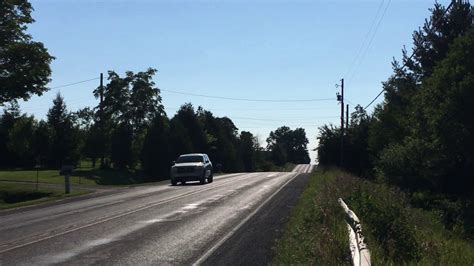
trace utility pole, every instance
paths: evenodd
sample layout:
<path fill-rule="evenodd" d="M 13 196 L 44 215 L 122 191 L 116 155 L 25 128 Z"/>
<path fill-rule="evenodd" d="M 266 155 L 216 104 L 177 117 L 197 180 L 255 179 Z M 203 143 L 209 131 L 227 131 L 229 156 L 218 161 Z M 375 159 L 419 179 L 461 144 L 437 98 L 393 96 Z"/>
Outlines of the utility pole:
<path fill-rule="evenodd" d="M 104 128 L 104 124 L 103 105 L 103 73 L 100 73 L 100 88 L 99 86 L 100 100 L 99 108 L 100 114 L 100 132 L 102 143 L 103 146 L 104 144 L 105 139 Z M 102 150 L 101 155 L 101 167 L 103 167 L 105 166 L 104 155 L 105 150 Z"/>
<path fill-rule="evenodd" d="M 349 104 L 346 104 L 346 130 L 348 130 L 349 124 Z"/>
<path fill-rule="evenodd" d="M 340 146 L 340 165 L 341 169 L 343 166 L 343 162 L 344 142 L 344 80 L 342 77 L 341 82 L 341 94 L 337 93 L 337 99 L 340 103 L 341 101 L 341 127 Z"/>

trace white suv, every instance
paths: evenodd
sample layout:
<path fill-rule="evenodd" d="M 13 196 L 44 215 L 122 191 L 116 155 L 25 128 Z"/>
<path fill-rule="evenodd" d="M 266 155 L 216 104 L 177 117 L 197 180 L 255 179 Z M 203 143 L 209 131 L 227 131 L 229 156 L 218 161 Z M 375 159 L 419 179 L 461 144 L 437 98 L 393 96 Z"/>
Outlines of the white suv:
<path fill-rule="evenodd" d="M 201 184 L 205 184 L 207 178 L 208 183 L 213 183 L 213 167 L 211 162 L 207 154 L 197 153 L 187 154 L 180 155 L 171 168 L 171 183 L 174 187 L 179 182 L 184 185 L 186 181 L 200 181 Z"/>

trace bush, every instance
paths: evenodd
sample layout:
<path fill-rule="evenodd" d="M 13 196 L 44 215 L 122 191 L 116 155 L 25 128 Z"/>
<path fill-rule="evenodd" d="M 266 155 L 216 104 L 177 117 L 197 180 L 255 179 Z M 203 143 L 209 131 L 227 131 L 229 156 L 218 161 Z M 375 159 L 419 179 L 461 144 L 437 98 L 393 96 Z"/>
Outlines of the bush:
<path fill-rule="evenodd" d="M 379 243 L 386 256 L 399 262 L 418 261 L 421 257 L 422 250 L 420 242 L 417 238 L 415 228 L 413 227 L 414 221 L 412 220 L 407 208 L 405 196 L 400 192 L 383 185 L 375 185 L 371 183 L 363 182 L 359 185 L 348 199 L 348 203 L 354 211 L 360 215 L 363 223 L 369 225 L 364 231 L 375 237 L 375 242 Z"/>
<path fill-rule="evenodd" d="M 418 264 L 427 265 L 470 265 L 474 259 L 474 247 L 472 239 L 464 238 L 460 233 L 457 226 L 445 228 L 443 224 L 444 219 L 460 220 L 459 216 L 460 208 L 464 209 L 465 217 L 472 217 L 472 208 L 442 198 L 432 201 L 445 207 L 444 212 L 434 209 L 429 211 L 412 207 L 411 203 L 414 199 L 398 189 L 387 185 L 360 179 L 338 170 L 325 170 L 320 167 L 311 177 L 310 183 L 293 213 L 283 238 L 278 241 L 274 264 L 312 264 L 330 265 L 349 264 L 351 260 L 347 240 L 347 229 L 344 223 L 344 215 L 337 201 L 339 197 L 343 198 L 349 206 L 358 216 L 361 221 L 363 232 L 371 252 L 371 260 L 374 265 Z M 416 197 L 422 198 L 427 196 L 418 194 Z M 469 208 L 471 212 L 465 213 Z"/>

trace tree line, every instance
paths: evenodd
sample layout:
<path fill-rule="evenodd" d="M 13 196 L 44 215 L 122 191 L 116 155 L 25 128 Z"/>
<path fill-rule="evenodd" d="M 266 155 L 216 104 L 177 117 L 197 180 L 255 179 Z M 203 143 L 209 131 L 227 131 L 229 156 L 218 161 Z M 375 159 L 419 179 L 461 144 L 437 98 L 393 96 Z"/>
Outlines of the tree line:
<path fill-rule="evenodd" d="M 89 159 L 94 167 L 122 169 L 140 169 L 154 179 L 168 178 L 171 164 L 180 154 L 198 152 L 207 153 L 218 170 L 226 172 L 255 171 L 267 171 L 289 163 L 309 163 L 306 134 L 303 128 L 292 130 L 284 125 L 269 134 L 266 148 L 261 147 L 257 137 L 247 131 L 240 131 L 229 117 L 217 117 L 211 112 L 201 107 L 196 108 L 190 103 L 184 103 L 171 118 L 168 117 L 161 102 L 161 96 L 153 81 L 156 70 L 151 68 L 143 72 L 134 73 L 128 70 L 123 78 L 113 71 L 109 71 L 107 84 L 94 90 L 95 96 L 103 99 L 96 107 L 86 107 L 74 112 L 69 111 L 62 96 L 58 93 L 55 98 L 45 120 L 38 120 L 33 116 L 21 112 L 17 103 L 13 101 L 4 109 L 0 119 L 0 168 L 30 168 L 36 166 L 51 168 L 58 168 L 64 165 L 76 165 L 82 160 Z"/>
<path fill-rule="evenodd" d="M 393 73 L 383 84 L 384 100 L 375 107 L 372 114 L 368 114 L 364 108 L 357 106 L 351 115 L 349 127 L 344 137 L 344 163 L 343 167 L 365 177 L 384 181 L 414 191 L 427 191 L 468 196 L 472 196 L 474 185 L 474 121 L 472 107 L 474 103 L 474 36 L 473 21 L 474 15 L 472 7 L 467 1 L 454 1 L 450 9 L 436 3 L 431 10 L 431 17 L 425 21 L 424 25 L 413 33 L 413 55 L 403 47 L 402 54 L 402 62 L 392 61 Z M 332 125 L 324 125 L 319 130 L 318 158 L 320 164 L 331 165 L 339 165 L 341 129 Z"/>
<path fill-rule="evenodd" d="M 109 71 L 106 86 L 100 86 L 93 91 L 94 96 L 100 100 L 97 106 L 84 108 L 73 112 L 68 109 L 62 96 L 58 93 L 54 100 L 45 120 L 21 112 L 17 99 L 29 100 L 34 94 L 40 96 L 49 89 L 47 85 L 51 80 L 50 62 L 55 59 L 41 42 L 34 41 L 27 31 L 28 25 L 34 22 L 31 13 L 34 7 L 26 0 L 0 1 L 0 104 L 4 109 L 0 117 L 0 168 L 28 168 L 36 166 L 58 168 L 64 165 L 77 165 L 81 160 L 90 159 L 94 167 L 98 164 L 104 168 L 129 169 L 141 169 L 151 177 L 164 178 L 168 177 L 170 164 L 180 154 L 194 152 L 208 153 L 211 159 L 220 170 L 227 172 L 269 170 L 287 163 L 309 163 L 306 134 L 303 128 L 292 130 L 284 126 L 271 133 L 267 140 L 267 147 L 262 148 L 256 136 L 247 131 L 240 132 L 231 119 L 227 117 L 216 117 L 211 112 L 200 107 L 196 108 L 190 103 L 185 103 L 170 119 L 165 111 L 159 89 L 155 85 L 153 78 L 158 70 L 152 68 L 136 73 L 128 71 L 122 76 L 113 71 Z"/>

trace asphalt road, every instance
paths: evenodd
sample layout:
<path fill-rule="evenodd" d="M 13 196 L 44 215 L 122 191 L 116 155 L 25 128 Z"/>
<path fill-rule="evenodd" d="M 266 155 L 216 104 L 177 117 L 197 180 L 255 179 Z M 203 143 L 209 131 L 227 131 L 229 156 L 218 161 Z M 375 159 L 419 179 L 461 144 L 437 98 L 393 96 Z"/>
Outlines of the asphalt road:
<path fill-rule="evenodd" d="M 0 213 L 0 265 L 47 265 L 52 264 L 85 265 L 96 264 L 153 265 L 172 264 L 187 265 L 195 263 L 206 264 L 227 249 L 230 242 L 241 243 L 259 236 L 249 232 L 253 230 L 267 236 L 260 246 L 266 245 L 264 255 L 252 254 L 260 258 L 268 256 L 268 248 L 274 229 L 269 225 L 278 213 L 274 211 L 278 205 L 288 201 L 295 201 L 288 189 L 302 182 L 305 177 L 304 173 L 312 170 L 310 165 L 298 165 L 293 172 L 283 173 L 244 173 L 224 175 L 215 178 L 213 183 L 204 185 L 192 184 L 181 186 L 170 186 L 167 181 L 151 186 L 144 186 L 121 190 L 116 193 L 65 203 L 10 212 Z M 234 250 L 229 256 L 225 263 L 243 263 L 238 258 L 243 252 Z M 266 228 L 269 233 L 254 229 L 252 224 Z M 257 223 L 266 219 L 267 223 Z"/>

